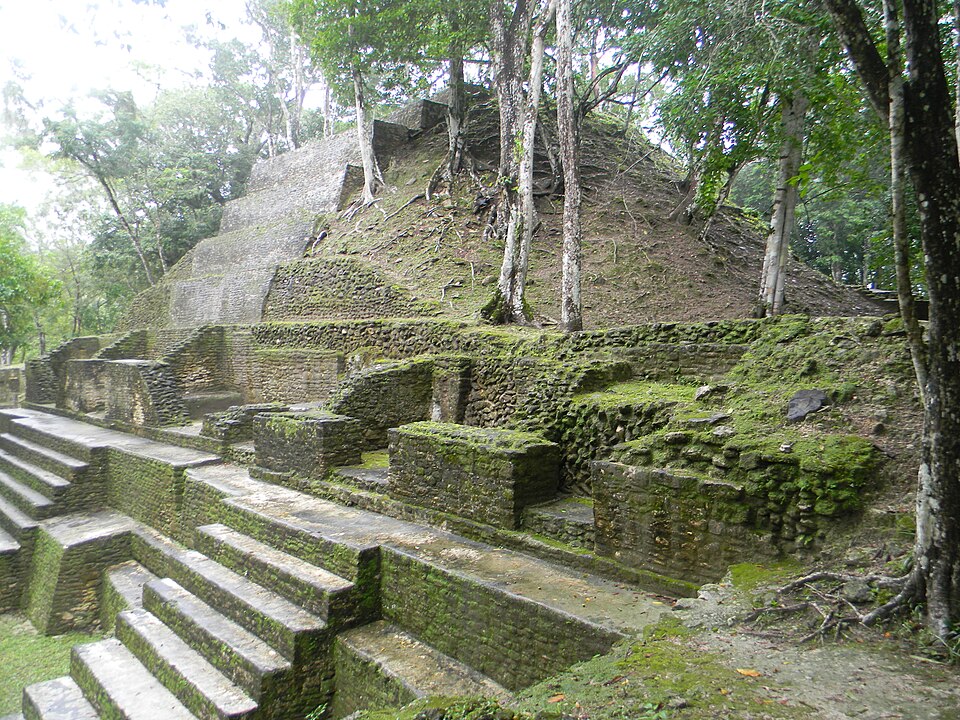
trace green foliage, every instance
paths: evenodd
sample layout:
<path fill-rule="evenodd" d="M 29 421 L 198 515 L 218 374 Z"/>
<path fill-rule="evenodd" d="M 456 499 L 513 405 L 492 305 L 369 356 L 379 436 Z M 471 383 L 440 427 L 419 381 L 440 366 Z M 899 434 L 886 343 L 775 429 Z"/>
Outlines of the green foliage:
<path fill-rule="evenodd" d="M 4 359 L 10 360 L 17 348 L 30 341 L 37 332 L 43 332 L 39 315 L 44 308 L 52 302 L 59 292 L 61 286 L 40 263 L 36 255 L 29 250 L 24 235 L 25 211 L 17 206 L 0 204 L 0 365 Z"/>

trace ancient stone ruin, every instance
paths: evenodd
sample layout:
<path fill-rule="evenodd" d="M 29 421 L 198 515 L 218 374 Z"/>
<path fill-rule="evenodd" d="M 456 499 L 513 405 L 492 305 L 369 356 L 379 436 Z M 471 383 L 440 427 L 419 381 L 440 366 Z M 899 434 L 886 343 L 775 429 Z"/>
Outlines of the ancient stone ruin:
<path fill-rule="evenodd" d="M 656 594 L 679 598 L 722 576 L 731 563 L 812 550 L 859 508 L 861 495 L 878 482 L 882 460 L 868 438 L 808 420 L 796 438 L 775 424 L 787 407 L 776 393 L 816 385 L 834 405 L 845 402 L 844 368 L 907 362 L 898 333 L 877 319 L 729 321 L 685 325 L 660 323 L 564 336 L 543 332 L 512 333 L 428 316 L 417 302 L 358 259 L 303 258 L 314 239 L 313 215 L 339 207 L 356 186 L 356 148 L 345 134 L 257 166 L 248 196 L 229 204 L 219 236 L 200 243 L 161 283 L 139 299 L 116 336 L 76 338 L 18 370 L 0 370 L 0 506 L 0 610 L 20 608 L 43 633 L 101 627 L 109 639 L 75 648 L 70 676 L 31 686 L 24 691 L 25 718 L 346 718 L 361 709 L 399 707 L 424 695 L 483 695 L 504 699 L 641 631 L 669 609 Z M 439 114 L 429 102 L 376 129 L 378 153 L 388 155 Z M 780 386 L 764 385 L 771 365 L 780 373 Z"/>

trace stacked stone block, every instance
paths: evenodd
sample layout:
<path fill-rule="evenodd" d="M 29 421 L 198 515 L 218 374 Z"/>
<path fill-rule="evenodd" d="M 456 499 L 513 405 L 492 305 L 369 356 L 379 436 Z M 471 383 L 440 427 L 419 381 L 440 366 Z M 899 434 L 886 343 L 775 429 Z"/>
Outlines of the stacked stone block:
<path fill-rule="evenodd" d="M 552 498 L 557 490 L 559 478 L 559 448 L 533 434 L 429 422 L 406 425 L 390 431 L 390 493 L 394 498 L 507 529 L 518 529 L 524 507 Z"/>

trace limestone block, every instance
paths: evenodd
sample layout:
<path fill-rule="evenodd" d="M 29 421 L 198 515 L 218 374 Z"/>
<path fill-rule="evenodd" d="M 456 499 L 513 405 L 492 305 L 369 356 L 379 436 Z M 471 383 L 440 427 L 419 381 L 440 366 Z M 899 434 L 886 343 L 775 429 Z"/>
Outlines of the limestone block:
<path fill-rule="evenodd" d="M 257 415 L 253 423 L 253 437 L 256 450 L 256 465 L 271 471 L 295 474 L 306 478 L 323 479 L 333 466 L 359 463 L 361 448 L 361 425 L 355 418 L 318 411 L 299 413 L 273 413 Z"/>
<path fill-rule="evenodd" d="M 548 500 L 556 493 L 559 481 L 560 461 L 559 446 L 531 433 L 420 421 L 389 431 L 390 477 L 390 494 L 397 499 L 501 527 L 514 529 L 519 528 L 524 507 Z"/>

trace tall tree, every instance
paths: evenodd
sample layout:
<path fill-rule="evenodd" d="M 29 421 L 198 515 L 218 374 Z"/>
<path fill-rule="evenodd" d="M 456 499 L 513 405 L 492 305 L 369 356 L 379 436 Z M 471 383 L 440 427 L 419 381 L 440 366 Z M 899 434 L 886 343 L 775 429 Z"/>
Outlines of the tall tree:
<path fill-rule="evenodd" d="M 564 181 L 563 238 L 561 295 L 561 328 L 567 332 L 583 330 L 581 294 L 582 236 L 580 209 L 581 203 L 581 191 L 579 171 L 579 132 L 575 110 L 573 54 L 573 0 L 558 0 L 557 15 L 557 111 L 560 152 Z"/>
<path fill-rule="evenodd" d="M 954 120 L 955 109 L 947 78 L 947 69 L 940 42 L 940 8 L 930 0 L 902 0 L 903 24 L 895 29 L 897 37 L 903 38 L 908 75 L 903 79 L 902 98 L 903 111 L 902 148 L 911 181 L 920 203 L 920 225 L 930 304 L 930 316 L 920 381 L 924 408 L 924 425 L 917 493 L 916 534 L 913 565 L 902 591 L 890 602 L 868 616 L 867 621 L 877 620 L 906 602 L 926 601 L 926 625 L 936 636 L 946 639 L 960 620 L 960 406 L 960 198 L 960 166 Z M 889 123 L 891 95 L 890 66 L 884 59 L 864 19 L 864 9 L 854 0 L 825 0 L 838 33 L 877 112 Z M 887 26 L 892 32 L 896 5 L 888 4 Z M 906 306 L 900 306 L 907 324 L 913 321 Z"/>
<path fill-rule="evenodd" d="M 520 223 L 522 199 L 520 192 L 520 164 L 523 153 L 523 116 L 525 94 L 523 87 L 530 44 L 530 34 L 536 5 L 533 0 L 518 0 L 507 5 L 501 0 L 490 0 L 489 11 L 491 52 L 494 84 L 498 102 L 500 143 L 498 173 L 498 202 L 493 227 L 494 235 L 504 242 L 504 255 L 496 292 L 481 311 L 482 316 L 493 322 L 530 322 L 524 298 L 520 259 L 520 243 L 516 233 Z"/>
<path fill-rule="evenodd" d="M 319 64 L 327 80 L 342 90 L 347 89 L 353 101 L 356 115 L 356 129 L 364 173 L 363 199 L 365 203 L 372 203 L 375 193 L 384 181 L 374 153 L 373 142 L 373 103 L 370 96 L 377 90 L 373 78 L 379 73 L 388 73 L 409 63 L 411 68 L 416 66 L 421 45 L 417 42 L 420 26 L 409 21 L 404 4 L 396 0 L 361 0 L 357 2 L 343 2 L 339 0 L 293 0 L 288 7 L 290 21 L 300 36 L 309 44 L 314 61 Z"/>
<path fill-rule="evenodd" d="M 805 95 L 799 91 L 781 102 L 783 144 L 779 161 L 778 176 L 769 231 L 762 266 L 759 299 L 760 306 L 759 315 L 779 315 L 783 309 L 786 274 L 786 265 L 789 255 L 790 234 L 794 226 L 798 192 L 797 177 L 802 158 L 804 134 L 804 122 L 809 102 Z"/>

